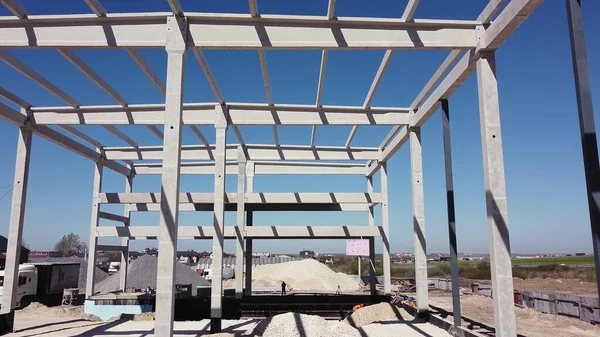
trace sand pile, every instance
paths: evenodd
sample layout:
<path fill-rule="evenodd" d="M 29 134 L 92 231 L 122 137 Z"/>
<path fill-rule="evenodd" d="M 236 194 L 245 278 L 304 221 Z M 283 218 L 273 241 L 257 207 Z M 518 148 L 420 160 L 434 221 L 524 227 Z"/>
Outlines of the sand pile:
<path fill-rule="evenodd" d="M 404 310 L 390 303 L 383 302 L 378 304 L 367 306 L 357 310 L 347 319 L 350 324 L 358 328 L 377 322 L 388 321 L 401 321 L 414 318 Z"/>
<path fill-rule="evenodd" d="M 127 272 L 127 288 L 142 289 L 150 288 L 156 290 L 157 261 L 157 257 L 148 255 L 144 255 L 131 262 Z M 197 287 L 210 285 L 210 283 L 204 279 L 192 269 L 180 263 L 175 263 L 176 275 L 175 284 L 192 284 L 192 294 L 195 295 Z M 96 291 L 102 293 L 107 293 L 119 290 L 120 286 L 120 271 L 97 283 Z"/>
<path fill-rule="evenodd" d="M 253 336 L 272 337 L 360 337 L 361 335 L 359 331 L 343 321 L 330 321 L 318 316 L 307 315 L 295 313 L 284 313 L 262 321 L 257 325 L 251 335 Z"/>
<path fill-rule="evenodd" d="M 313 259 L 306 259 L 299 261 L 294 261 L 283 263 L 258 266 L 253 271 L 252 279 L 257 285 L 264 286 L 281 286 L 281 281 L 285 281 L 288 287 L 295 291 L 314 291 L 335 292 L 339 287 L 340 291 L 345 292 L 356 291 L 360 288 L 358 283 L 346 274 L 335 272 L 325 265 Z"/>
<path fill-rule="evenodd" d="M 19 311 L 22 313 L 48 317 L 58 317 L 63 318 L 67 317 L 72 318 L 81 319 L 89 321 L 101 321 L 100 317 L 90 314 L 84 314 L 82 306 L 66 306 L 48 307 L 43 304 L 37 302 L 33 302 L 21 310 Z"/>

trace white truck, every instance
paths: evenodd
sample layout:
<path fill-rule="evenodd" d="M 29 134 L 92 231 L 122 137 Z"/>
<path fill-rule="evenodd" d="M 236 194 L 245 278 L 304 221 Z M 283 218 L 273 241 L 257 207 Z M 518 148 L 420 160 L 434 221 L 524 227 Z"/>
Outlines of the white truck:
<path fill-rule="evenodd" d="M 227 279 L 234 278 L 234 269 L 230 267 L 223 267 L 222 272 L 222 277 L 223 279 Z M 204 269 L 199 273 L 204 279 L 208 280 L 212 280 L 212 269 Z"/>
<path fill-rule="evenodd" d="M 77 288 L 79 277 L 79 263 L 66 263 L 46 262 L 44 263 L 29 263 L 19 265 L 16 296 L 16 308 L 22 308 L 35 301 L 48 305 L 53 305 L 60 304 L 62 299 L 63 290 L 69 288 Z M 0 269 L 0 296 L 2 296 L 4 289 L 4 283 L 5 271 Z"/>

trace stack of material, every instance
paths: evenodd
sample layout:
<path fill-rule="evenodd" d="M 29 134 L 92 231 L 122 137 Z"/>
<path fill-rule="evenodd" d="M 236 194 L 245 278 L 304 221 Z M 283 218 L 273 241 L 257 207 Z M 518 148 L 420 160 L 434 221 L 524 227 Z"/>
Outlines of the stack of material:
<path fill-rule="evenodd" d="M 272 337 L 360 337 L 362 333 L 345 322 L 341 321 L 328 321 L 321 317 L 301 314 L 297 313 L 284 313 L 262 321 L 257 325 L 251 335 L 253 336 Z"/>
<path fill-rule="evenodd" d="M 356 311 L 347 319 L 350 324 L 355 327 L 358 328 L 368 325 L 372 323 L 387 321 L 397 321 L 412 320 L 413 317 L 406 311 L 390 303 L 380 303 L 375 305 L 366 306 Z"/>
<path fill-rule="evenodd" d="M 333 271 L 325 265 L 313 259 L 300 260 L 277 264 L 257 266 L 253 271 L 252 279 L 255 284 L 259 286 L 280 286 L 284 280 L 288 287 L 296 291 L 307 291 L 334 292 L 338 290 L 338 285 L 340 291 L 345 292 L 356 291 L 360 289 L 359 284 L 349 276 L 343 273 L 337 273 Z"/>
<path fill-rule="evenodd" d="M 142 289 L 150 288 L 156 290 L 157 260 L 157 256 L 144 255 L 131 262 L 127 272 L 127 288 Z M 192 294 L 195 294 L 198 286 L 210 286 L 209 282 L 205 280 L 192 269 L 180 263 L 175 262 L 175 269 L 176 275 L 175 284 L 192 284 Z M 96 291 L 100 293 L 108 293 L 120 290 L 120 271 L 99 282 L 96 287 Z"/>

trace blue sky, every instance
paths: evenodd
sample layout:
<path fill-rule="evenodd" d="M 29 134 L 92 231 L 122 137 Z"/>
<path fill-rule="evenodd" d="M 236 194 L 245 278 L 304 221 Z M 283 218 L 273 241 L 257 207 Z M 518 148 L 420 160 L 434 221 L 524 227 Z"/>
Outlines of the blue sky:
<path fill-rule="evenodd" d="M 566 15 L 565 1 L 547 0 L 497 52 L 497 62 L 512 250 L 516 253 L 592 251 Z M 34 136 L 24 234 L 25 241 L 34 249 L 49 250 L 64 233 L 74 232 L 88 239 L 92 193 L 93 163 L 40 138 Z M 487 234 L 476 79 L 474 74 L 450 99 L 458 240 L 460 252 L 487 252 Z M 445 252 L 448 248 L 441 121 L 439 111 L 422 127 L 426 223 L 428 252 Z M 323 94 L 323 105 L 361 105 L 383 55 L 384 51 L 330 51 Z M 274 103 L 314 104 L 320 63 L 320 51 L 265 51 Z M 447 51 L 397 51 L 373 101 L 372 106 L 408 106 L 447 54 Z M 257 51 L 209 51 L 204 52 L 226 101 L 266 102 Z M 76 50 L 77 55 L 98 72 L 131 103 L 162 103 L 164 98 L 124 52 L 119 50 Z M 9 50 L 14 55 L 85 105 L 116 103 L 54 50 Z M 394 252 L 413 251 L 409 154 L 405 145 L 388 164 L 391 244 Z M 360 176 L 257 176 L 254 190 L 258 192 L 366 192 L 365 178 Z M 255 225 L 367 225 L 367 212 L 274 212 L 255 214 Z M 9 194 L 0 201 L 0 233 L 7 233 L 13 177 L 17 128 L 0 120 L 0 195 Z M 599 1 L 583 1 L 590 76 L 597 113 L 600 103 L 600 24 L 595 18 L 600 12 Z M 488 0 L 434 1 L 422 1 L 416 12 L 416 18 L 447 19 L 475 19 Z M 0 61 L 0 86 L 20 95 L 38 107 L 66 104 Z M 407 1 L 377 0 L 369 1 L 337 0 L 336 16 L 400 17 Z M 327 8 L 326 0 L 294 1 L 258 0 L 259 12 L 264 13 L 325 15 Z M 195 59 L 187 57 L 184 102 L 214 102 L 215 98 Z M 343 252 L 344 241 L 260 241 L 254 244 L 257 251 L 296 252 L 305 247 L 322 252 Z M 21 4 L 33 14 L 91 13 L 82 0 L 20 0 Z M 181 1 L 185 11 L 248 13 L 246 1 Z M 108 12 L 169 11 L 166 1 L 132 1 L 102 0 Z M 350 127 L 319 127 L 316 145 L 344 145 Z M 390 127 L 360 127 L 353 146 L 378 146 Z M 279 127 L 280 141 L 284 144 L 309 144 L 311 127 Z M 213 190 L 213 176 L 182 176 L 182 191 L 209 192 Z M 247 143 L 273 143 L 270 127 L 241 127 L 242 133 Z M 161 50 L 142 50 L 141 54 L 164 81 L 166 74 L 166 53 Z M 110 147 L 127 145 L 97 125 L 80 128 Z M 162 142 L 141 126 L 123 126 L 139 144 L 158 145 Z M 137 176 L 134 183 L 135 192 L 159 192 L 160 176 Z M 212 214 L 181 212 L 180 225 L 212 225 Z M 124 177 L 105 169 L 104 192 L 124 191 Z M 158 225 L 158 213 L 134 213 L 132 225 Z M 211 241 L 180 240 L 179 249 L 210 250 Z M 198 142 L 187 128 L 182 139 L 186 145 Z M 157 245 L 153 240 L 133 243 L 134 249 Z M 227 179 L 226 190 L 235 192 L 235 175 Z M 214 142 L 214 128 L 200 127 L 206 136 Z M 234 225 L 236 213 L 226 214 L 226 225 Z M 233 242 L 226 242 L 226 251 L 234 252 Z M 123 211 L 114 205 L 102 209 L 117 212 Z M 228 143 L 238 143 L 231 132 Z M 11 15 L 2 6 L 0 15 Z M 375 222 L 380 223 L 378 210 Z"/>

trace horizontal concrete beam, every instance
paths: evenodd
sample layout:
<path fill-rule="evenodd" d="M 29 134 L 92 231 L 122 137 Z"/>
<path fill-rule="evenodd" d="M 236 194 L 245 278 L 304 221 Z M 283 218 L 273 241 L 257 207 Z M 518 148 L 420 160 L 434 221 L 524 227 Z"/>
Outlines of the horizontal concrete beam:
<path fill-rule="evenodd" d="M 230 125 L 401 125 L 406 125 L 410 123 L 409 109 L 403 108 L 374 107 L 370 108 L 347 106 L 332 106 L 318 107 L 306 105 L 274 105 L 243 103 L 229 103 L 228 108 Z M 40 107 L 32 108 L 32 118 L 35 124 L 42 125 L 164 125 L 164 104 L 145 104 L 143 105 L 118 106 L 50 107 Z M 214 125 L 214 112 L 216 103 L 184 103 L 183 123 L 187 125 Z"/>
<path fill-rule="evenodd" d="M 255 168 L 254 175 L 362 175 L 366 172 L 364 165 L 358 164 L 336 163 L 308 162 L 296 162 L 280 161 L 278 162 L 254 162 Z M 215 173 L 214 166 L 214 162 L 203 162 L 193 163 L 185 162 L 181 164 L 181 174 L 188 175 L 203 175 L 201 174 L 211 175 Z M 136 175 L 157 175 L 162 173 L 162 163 L 144 163 L 133 165 Z M 237 162 L 226 162 L 226 174 L 231 175 L 237 175 L 238 171 Z"/>
<path fill-rule="evenodd" d="M 99 218 L 108 220 L 120 222 L 125 223 L 129 223 L 130 221 L 131 220 L 127 217 L 110 213 L 101 211 L 99 211 L 98 214 Z"/>
<path fill-rule="evenodd" d="M 244 231 L 244 237 L 250 239 L 344 239 L 377 237 L 381 236 L 382 230 L 380 226 L 256 226 L 246 227 Z M 110 227 L 102 226 L 97 228 L 97 237 L 126 237 L 130 239 L 156 239 L 158 235 L 158 226 L 132 226 Z M 215 233 L 213 226 L 178 226 L 178 239 L 212 239 Z M 224 239 L 236 239 L 235 226 L 226 226 L 224 233 Z"/>
<path fill-rule="evenodd" d="M 267 204 L 271 203 L 284 204 L 320 203 L 325 204 L 357 203 L 376 204 L 381 201 L 381 194 L 377 193 L 245 193 L 246 203 L 251 204 Z M 99 202 L 103 204 L 160 204 L 161 193 L 99 193 Z M 179 202 L 182 204 L 212 204 L 214 201 L 214 193 L 180 193 Z M 225 203 L 237 203 L 237 193 L 225 193 Z"/>
<path fill-rule="evenodd" d="M 373 204 L 363 203 L 342 203 L 338 204 L 328 203 L 303 203 L 299 204 L 295 203 L 261 203 L 259 204 L 245 204 L 245 211 L 305 211 L 351 211 L 364 212 L 370 209 Z M 179 211 L 184 212 L 191 211 L 195 212 L 200 211 L 214 211 L 213 203 L 203 203 L 201 204 L 180 204 Z M 155 204 L 138 203 L 134 204 L 127 204 L 130 211 L 151 212 L 156 212 L 160 211 L 160 204 Z M 225 211 L 237 211 L 237 203 L 228 203 L 224 205 Z"/>
<path fill-rule="evenodd" d="M 189 37 L 186 44 L 191 48 L 218 49 L 422 49 L 461 49 L 474 48 L 476 44 L 475 21 L 441 20 L 416 20 L 408 22 L 401 19 L 336 17 L 334 21 L 322 16 L 266 15 L 254 17 L 248 14 L 186 13 Z M 81 48 L 121 48 L 126 47 L 155 48 L 166 47 L 166 22 L 171 13 L 146 13 L 108 14 L 101 18 L 93 14 L 59 15 L 29 15 L 27 21 L 14 17 L 0 17 L 0 48 L 76 47 Z"/>
<path fill-rule="evenodd" d="M 127 246 L 111 245 L 96 245 L 96 249 L 97 251 L 101 251 L 118 252 L 116 251 L 122 252 L 126 252 L 128 251 L 128 247 Z"/>
<path fill-rule="evenodd" d="M 254 145 L 246 144 L 245 147 L 248 160 L 370 160 L 379 159 L 379 148 L 339 147 L 316 147 L 292 145 Z M 137 148 L 131 147 L 107 147 L 103 149 L 107 160 L 162 160 L 162 146 L 141 146 Z M 214 145 L 207 147 L 203 145 L 190 145 L 181 147 L 181 160 L 213 160 L 213 153 L 216 149 Z M 229 144 L 226 148 L 226 158 L 237 158 L 237 144 Z"/>

